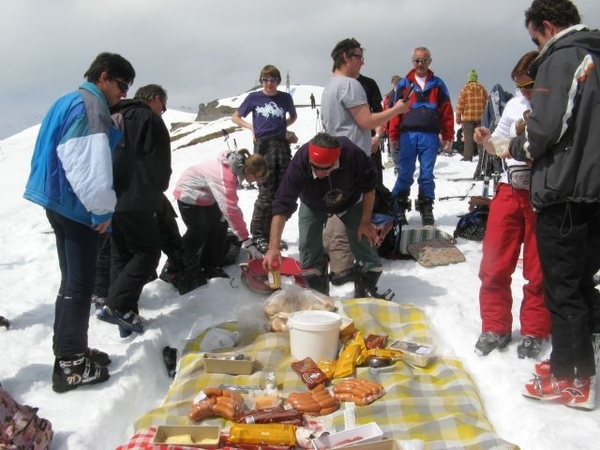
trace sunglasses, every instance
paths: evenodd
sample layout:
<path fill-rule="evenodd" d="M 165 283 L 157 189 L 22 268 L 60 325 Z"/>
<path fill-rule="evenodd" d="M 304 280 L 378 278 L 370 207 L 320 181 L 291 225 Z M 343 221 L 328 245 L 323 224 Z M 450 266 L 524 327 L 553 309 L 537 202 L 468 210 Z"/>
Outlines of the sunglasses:
<path fill-rule="evenodd" d="M 117 85 L 119 89 L 123 94 L 127 94 L 128 90 L 129 90 L 130 84 L 121 79 L 117 78 L 112 79 L 114 80 Z"/>
<path fill-rule="evenodd" d="M 261 81 L 263 83 L 277 83 L 279 81 L 278 78 L 273 77 L 269 77 L 267 78 L 261 78 L 260 82 Z"/>
<path fill-rule="evenodd" d="M 429 58 L 425 58 L 421 59 L 413 59 L 412 61 L 415 65 L 420 64 L 427 64 L 429 62 Z"/>
<path fill-rule="evenodd" d="M 529 90 L 533 89 L 535 82 L 536 81 L 530 81 L 522 84 L 516 83 L 516 87 L 519 89 L 525 90 Z"/>
<path fill-rule="evenodd" d="M 354 53 L 350 56 L 353 57 L 357 58 L 364 62 L 364 55 L 362 54 L 358 54 Z"/>
<path fill-rule="evenodd" d="M 325 172 L 330 170 L 334 168 L 335 164 L 335 163 L 332 164 L 328 166 L 322 167 L 324 166 L 318 166 L 316 165 L 312 162 L 310 162 L 310 165 L 314 172 Z"/>
<path fill-rule="evenodd" d="M 166 104 L 166 103 L 163 99 L 158 96 L 160 103 L 161 101 L 162 108 L 162 112 L 165 113 L 167 109 Z"/>

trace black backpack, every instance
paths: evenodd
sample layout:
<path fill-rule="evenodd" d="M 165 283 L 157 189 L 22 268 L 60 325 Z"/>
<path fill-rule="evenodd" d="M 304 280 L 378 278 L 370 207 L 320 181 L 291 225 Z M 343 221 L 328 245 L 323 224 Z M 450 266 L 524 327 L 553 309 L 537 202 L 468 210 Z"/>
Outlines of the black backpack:
<path fill-rule="evenodd" d="M 474 206 L 470 212 L 460 218 L 453 234 L 455 238 L 459 237 L 470 240 L 477 241 L 482 241 L 484 237 L 489 211 L 489 206 L 485 204 Z"/>

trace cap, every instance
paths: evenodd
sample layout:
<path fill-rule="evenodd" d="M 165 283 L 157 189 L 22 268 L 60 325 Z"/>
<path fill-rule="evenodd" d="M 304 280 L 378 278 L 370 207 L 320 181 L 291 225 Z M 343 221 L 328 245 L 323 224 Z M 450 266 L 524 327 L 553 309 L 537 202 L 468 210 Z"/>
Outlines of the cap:
<path fill-rule="evenodd" d="M 328 166 L 334 164 L 338 160 L 341 153 L 341 147 L 329 148 L 322 147 L 309 143 L 309 151 L 308 149 L 309 158 L 313 163 L 321 165 Z"/>

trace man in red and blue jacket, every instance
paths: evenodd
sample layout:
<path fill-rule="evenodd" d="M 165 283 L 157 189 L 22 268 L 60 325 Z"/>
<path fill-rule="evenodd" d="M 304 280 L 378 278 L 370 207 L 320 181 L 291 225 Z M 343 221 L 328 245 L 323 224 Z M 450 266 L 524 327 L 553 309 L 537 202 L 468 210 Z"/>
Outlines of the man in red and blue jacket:
<path fill-rule="evenodd" d="M 412 57 L 413 69 L 398 83 L 394 103 L 407 98 L 411 106 L 409 111 L 390 120 L 389 134 L 390 142 L 395 150 L 400 149 L 398 178 L 392 191 L 398 202 L 400 209 L 400 219 L 405 225 L 407 222 L 405 214 L 410 208 L 410 189 L 414 180 L 413 176 L 418 158 L 420 166 L 420 171 L 418 179 L 419 191 L 416 207 L 420 212 L 423 225 L 434 225 L 434 218 L 432 210 L 435 197 L 435 187 L 433 171 L 440 147 L 440 134 L 443 150 L 449 149 L 454 135 L 454 116 L 448 90 L 444 82 L 428 68 L 432 61 L 430 51 L 425 47 L 418 47 L 413 50 Z"/>

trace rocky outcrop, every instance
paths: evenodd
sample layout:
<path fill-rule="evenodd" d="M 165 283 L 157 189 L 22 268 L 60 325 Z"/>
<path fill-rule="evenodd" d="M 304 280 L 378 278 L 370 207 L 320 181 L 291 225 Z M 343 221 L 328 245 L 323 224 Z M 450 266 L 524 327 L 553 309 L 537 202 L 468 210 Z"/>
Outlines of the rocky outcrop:
<path fill-rule="evenodd" d="M 236 108 L 231 108 L 233 107 L 222 105 L 220 107 L 217 99 L 206 104 L 202 103 L 200 104 L 198 109 L 198 113 L 195 120 L 198 121 L 207 122 L 217 120 L 225 117 L 229 117 L 235 112 Z"/>

